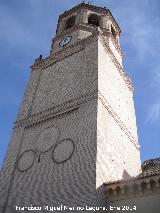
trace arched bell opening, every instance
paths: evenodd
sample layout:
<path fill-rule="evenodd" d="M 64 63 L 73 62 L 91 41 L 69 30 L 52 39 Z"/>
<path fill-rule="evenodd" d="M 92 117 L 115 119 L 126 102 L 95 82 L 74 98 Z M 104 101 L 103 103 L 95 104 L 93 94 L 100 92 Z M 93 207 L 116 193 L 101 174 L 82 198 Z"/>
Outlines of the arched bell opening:
<path fill-rule="evenodd" d="M 96 14 L 90 14 L 88 18 L 88 24 L 94 26 L 98 27 L 99 25 L 100 27 L 100 17 Z"/>
<path fill-rule="evenodd" d="M 66 20 L 65 24 L 65 28 L 66 30 L 74 26 L 75 24 L 75 22 L 76 16 L 72 16 Z"/>

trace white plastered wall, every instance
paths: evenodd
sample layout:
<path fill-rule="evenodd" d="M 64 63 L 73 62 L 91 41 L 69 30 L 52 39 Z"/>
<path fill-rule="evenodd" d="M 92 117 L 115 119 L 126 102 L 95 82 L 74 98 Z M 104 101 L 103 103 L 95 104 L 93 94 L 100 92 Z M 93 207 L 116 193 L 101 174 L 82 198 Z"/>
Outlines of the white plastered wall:
<path fill-rule="evenodd" d="M 119 72 L 117 68 L 113 63 L 109 55 L 99 40 L 98 49 L 98 80 L 99 100 L 98 104 L 97 127 L 97 165 L 96 169 L 97 175 L 97 187 L 103 184 L 102 183 L 110 181 L 116 181 L 116 180 L 129 178 L 130 176 L 134 176 L 138 175 L 141 171 L 140 152 L 138 148 L 138 140 L 136 122 L 135 112 L 134 108 L 133 95 L 127 86 Z M 136 143 L 133 142 L 126 133 L 123 128 L 125 126 L 131 137 L 134 138 Z"/>

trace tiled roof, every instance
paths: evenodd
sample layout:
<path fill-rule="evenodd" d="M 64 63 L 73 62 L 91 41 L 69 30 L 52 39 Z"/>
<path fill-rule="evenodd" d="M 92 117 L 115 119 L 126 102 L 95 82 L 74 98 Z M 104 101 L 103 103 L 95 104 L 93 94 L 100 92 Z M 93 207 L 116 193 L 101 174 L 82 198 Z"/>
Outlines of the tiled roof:
<path fill-rule="evenodd" d="M 142 173 L 135 177 L 132 177 L 127 180 L 121 179 L 123 180 L 119 180 L 112 182 L 107 182 L 103 184 L 105 185 L 116 184 L 121 183 L 125 183 L 126 181 L 126 183 L 131 181 L 141 179 L 147 177 L 155 176 L 156 175 L 160 175 L 160 158 L 154 158 L 156 159 L 151 159 L 144 161 L 144 163 L 142 165 Z"/>
<path fill-rule="evenodd" d="M 144 163 L 142 165 L 142 169 L 143 173 L 147 171 L 151 171 L 160 170 L 160 158 L 154 158 L 156 159 L 152 159 L 144 161 Z"/>

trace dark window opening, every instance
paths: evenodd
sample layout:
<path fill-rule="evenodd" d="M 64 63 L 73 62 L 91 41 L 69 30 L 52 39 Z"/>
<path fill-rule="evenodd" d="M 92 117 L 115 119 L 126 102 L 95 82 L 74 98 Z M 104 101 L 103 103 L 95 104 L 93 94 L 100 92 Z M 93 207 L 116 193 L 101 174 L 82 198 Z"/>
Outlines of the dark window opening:
<path fill-rule="evenodd" d="M 67 20 L 65 25 L 65 29 L 68 29 L 74 26 L 75 24 L 75 16 L 71 16 L 73 17 L 68 18 L 68 20 Z"/>
<path fill-rule="evenodd" d="M 91 14 L 88 18 L 88 24 L 95 26 L 99 26 L 99 20 L 100 22 L 99 17 L 99 16 L 95 14 Z"/>
<path fill-rule="evenodd" d="M 114 38 L 116 39 L 116 32 L 111 24 L 111 32 Z"/>
<path fill-rule="evenodd" d="M 147 190 L 147 183 L 146 182 L 142 182 L 141 185 L 142 191 L 144 194 Z"/>
<path fill-rule="evenodd" d="M 112 188 L 109 188 L 108 192 L 109 190 L 109 196 L 112 196 L 113 195 L 113 191 Z"/>

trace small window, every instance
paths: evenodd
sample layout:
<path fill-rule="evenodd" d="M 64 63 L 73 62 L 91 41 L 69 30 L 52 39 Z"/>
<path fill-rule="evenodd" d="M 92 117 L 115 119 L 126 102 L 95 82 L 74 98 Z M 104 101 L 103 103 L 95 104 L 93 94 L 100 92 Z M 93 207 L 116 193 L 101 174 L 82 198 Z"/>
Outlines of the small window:
<path fill-rule="evenodd" d="M 65 29 L 68 29 L 74 26 L 75 24 L 75 16 L 70 16 L 72 17 L 68 18 L 65 24 Z"/>
<path fill-rule="evenodd" d="M 114 38 L 116 39 L 116 32 L 111 24 L 111 32 Z"/>
<path fill-rule="evenodd" d="M 88 18 L 88 24 L 95 26 L 99 26 L 99 22 L 100 22 L 99 16 L 95 14 L 91 14 Z"/>

